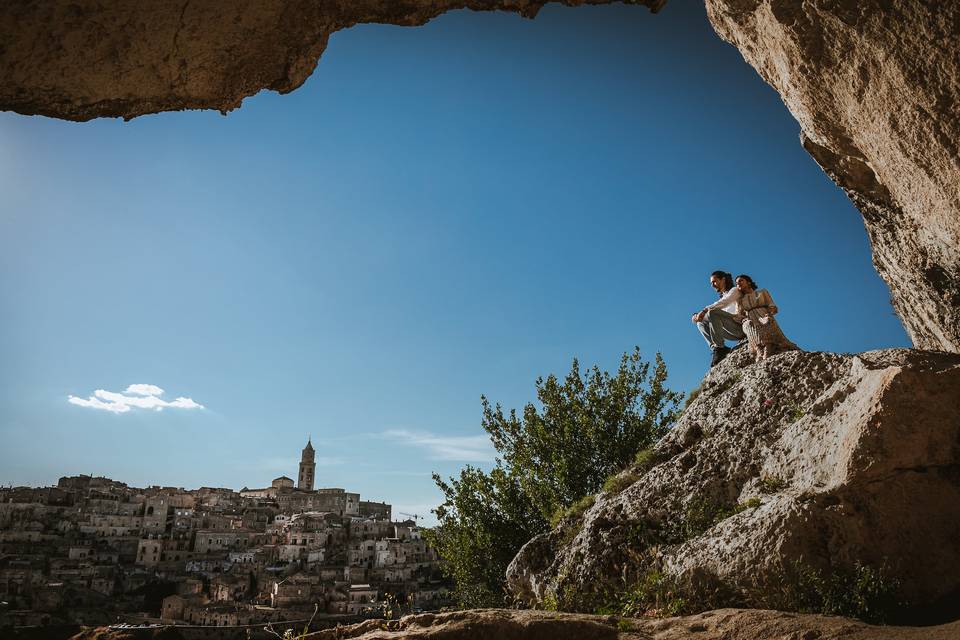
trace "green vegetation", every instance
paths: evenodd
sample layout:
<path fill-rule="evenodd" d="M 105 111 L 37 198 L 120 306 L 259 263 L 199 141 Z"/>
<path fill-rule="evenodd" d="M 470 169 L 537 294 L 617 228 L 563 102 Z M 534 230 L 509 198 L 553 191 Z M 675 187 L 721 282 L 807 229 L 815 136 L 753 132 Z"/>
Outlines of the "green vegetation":
<path fill-rule="evenodd" d="M 764 476 L 760 478 L 760 490 L 762 493 L 769 494 L 776 493 L 783 490 L 787 487 L 787 482 L 782 478 L 775 476 Z"/>
<path fill-rule="evenodd" d="M 623 633 L 627 633 L 631 632 L 635 630 L 635 625 L 630 621 L 626 619 L 617 619 L 616 627 L 618 631 Z"/>
<path fill-rule="evenodd" d="M 789 411 L 788 415 L 792 421 L 790 422 L 795 422 L 802 418 L 805 414 L 805 412 L 801 406 L 795 402 L 791 402 L 789 406 Z"/>
<path fill-rule="evenodd" d="M 741 503 L 731 506 L 727 506 L 713 501 L 702 499 L 692 500 L 688 505 L 683 520 L 678 526 L 673 537 L 675 542 L 682 542 L 701 535 L 718 523 L 724 520 L 749 509 L 755 509 L 761 505 L 759 498 L 753 497 Z"/>
<path fill-rule="evenodd" d="M 901 587 L 899 580 L 892 577 L 886 563 L 878 567 L 857 563 L 852 569 L 838 571 L 828 575 L 798 560 L 773 583 L 759 585 L 746 597 L 751 606 L 798 612 L 854 617 L 875 624 L 883 624 L 895 619 L 907 605 L 897 597 Z M 627 582 L 622 590 L 608 593 L 596 609 L 597 614 L 629 617 L 652 616 L 663 617 L 689 614 L 728 605 L 731 593 L 724 594 L 721 584 L 708 581 L 696 586 L 678 581 L 655 566 L 648 565 L 632 582 Z"/>
<path fill-rule="evenodd" d="M 571 518 L 578 518 L 590 508 L 595 503 L 596 497 L 591 494 L 582 498 L 566 509 L 562 509 L 555 512 L 550 521 L 550 527 L 554 528 L 559 525 L 562 521 Z"/>
<path fill-rule="evenodd" d="M 776 585 L 764 585 L 763 589 L 759 589 L 756 598 L 761 606 L 801 612 L 854 617 L 876 625 L 888 622 L 907 606 L 898 596 L 901 586 L 899 580 L 891 576 L 889 567 L 884 563 L 879 566 L 866 565 L 858 562 L 850 569 L 838 570 L 828 575 L 798 560 L 785 572 Z"/>
<path fill-rule="evenodd" d="M 622 614 L 629 617 L 635 617 L 651 611 L 665 617 L 679 615 L 684 612 L 687 605 L 686 600 L 682 597 L 680 587 L 662 572 L 654 570 L 644 574 L 633 588 L 625 593 L 622 602 Z"/>
<path fill-rule="evenodd" d="M 596 608 L 595 613 L 602 615 L 614 615 L 628 617 L 654 616 L 663 617 L 679 615 L 687 612 L 689 608 L 678 584 L 659 570 L 652 569 L 643 573 L 635 583 Z"/>
<path fill-rule="evenodd" d="M 657 464 L 657 457 L 652 447 L 646 448 L 639 450 L 634 457 L 634 464 L 638 466 L 640 472 L 644 473 Z"/>
<path fill-rule="evenodd" d="M 696 399 L 699 396 L 703 389 L 702 383 L 700 385 L 690 392 L 685 401 L 683 408 L 685 411 Z"/>
<path fill-rule="evenodd" d="M 310 619 L 303 628 L 302 632 L 298 633 L 292 628 L 286 629 L 282 635 L 273 628 L 273 623 L 268 623 L 264 628 L 265 631 L 282 640 L 301 640 L 310 634 L 310 627 L 318 612 L 319 605 L 315 604 L 313 613 Z M 339 633 L 340 626 L 338 622 L 337 627 L 337 633 Z"/>
<path fill-rule="evenodd" d="M 636 482 L 643 475 L 632 469 L 609 476 L 604 482 L 602 486 L 602 490 L 607 493 L 618 494 Z"/>
<path fill-rule="evenodd" d="M 542 602 L 542 606 L 544 610 L 549 611 L 560 611 L 560 605 L 558 599 L 554 593 L 548 593 L 543 596 Z"/>
<path fill-rule="evenodd" d="M 639 349 L 623 355 L 615 376 L 594 367 L 582 373 L 575 359 L 570 372 L 561 380 L 553 375 L 536 380 L 537 404 L 527 404 L 519 415 L 515 409 L 507 412 L 482 397 L 483 425 L 499 455 L 495 467 L 489 473 L 470 466 L 446 481 L 434 473 L 434 480 L 444 494 L 444 502 L 435 511 L 440 524 L 426 534 L 443 559 L 444 571 L 454 579 L 457 602 L 464 607 L 503 606 L 505 569 L 521 546 L 537 534 L 544 532 L 572 507 L 589 508 L 579 501 L 598 492 L 608 477 L 630 465 L 635 455 L 661 437 L 675 420 L 682 395 L 666 388 L 667 369 L 659 353 L 653 364 L 641 360 Z"/>

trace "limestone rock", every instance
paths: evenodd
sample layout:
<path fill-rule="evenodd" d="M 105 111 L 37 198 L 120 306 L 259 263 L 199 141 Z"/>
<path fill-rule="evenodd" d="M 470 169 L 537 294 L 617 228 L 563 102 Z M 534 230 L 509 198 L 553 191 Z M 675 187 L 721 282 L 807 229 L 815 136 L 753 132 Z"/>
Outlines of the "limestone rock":
<path fill-rule="evenodd" d="M 620 619 L 608 616 L 594 616 L 545 612 L 490 609 L 408 616 L 399 621 L 371 620 L 358 624 L 306 635 L 305 640 L 532 640 L 602 640 L 606 638 L 624 640 L 922 640 L 956 640 L 960 635 L 960 622 L 932 627 L 879 627 L 840 617 L 794 614 L 777 611 L 723 609 L 691 616 L 662 619 Z M 103 629 L 91 629 L 77 636 L 74 640 L 117 640 L 178 639 L 182 637 L 172 626 L 161 630 L 114 632 Z M 228 629 L 215 630 L 221 638 L 230 638 Z M 247 636 L 243 631 L 237 631 L 237 640 Z"/>
<path fill-rule="evenodd" d="M 506 10 L 532 18 L 548 0 L 236 0 L 212 2 L 149 0 L 134 3 L 106 0 L 8 0 L 0 5 L 0 109 L 80 121 L 103 116 L 131 118 L 144 114 L 183 109 L 216 109 L 226 112 L 239 107 L 243 99 L 265 89 L 286 93 L 298 88 L 311 75 L 333 32 L 362 23 L 381 23 L 410 26 L 421 25 L 444 12 L 456 9 Z M 607 4 L 612 0 L 565 0 L 564 5 Z M 667 0 L 636 0 L 656 10 Z"/>
<path fill-rule="evenodd" d="M 653 567 L 689 591 L 706 594 L 709 606 L 790 607 L 776 598 L 801 568 L 829 576 L 855 571 L 857 564 L 881 571 L 900 583 L 897 596 L 919 607 L 960 595 L 960 398 L 960 356 L 939 352 L 888 350 L 853 355 L 790 352 L 753 365 L 745 350 L 738 350 L 708 374 L 698 397 L 688 406 L 672 432 L 655 446 L 652 469 L 635 471 L 636 481 L 619 494 L 601 494 L 579 521 L 562 523 L 555 531 L 535 539 L 522 549 L 507 572 L 510 589 L 533 604 L 556 598 L 566 607 L 592 610 L 596 603 L 628 589 Z"/>
<path fill-rule="evenodd" d="M 960 3 L 935 0 L 839 0 L 804 2 L 793 0 L 705 0 L 716 33 L 739 49 L 743 56 L 780 95 L 801 126 L 801 143 L 832 179 L 847 192 L 862 213 L 873 248 L 874 264 L 892 290 L 892 301 L 915 347 L 960 352 L 960 107 Z"/>
<path fill-rule="evenodd" d="M 409 616 L 389 624 L 375 620 L 335 630 L 323 631 L 306 636 L 308 640 L 415 640 L 602 640 L 606 638 L 628 640 L 781 640 L 789 639 L 846 640 L 954 640 L 960 633 L 960 623 L 931 627 L 878 627 L 844 618 L 793 614 L 776 611 L 724 609 L 692 616 L 663 619 L 619 619 L 615 617 L 563 614 L 540 611 L 524 611 L 491 609 Z"/>

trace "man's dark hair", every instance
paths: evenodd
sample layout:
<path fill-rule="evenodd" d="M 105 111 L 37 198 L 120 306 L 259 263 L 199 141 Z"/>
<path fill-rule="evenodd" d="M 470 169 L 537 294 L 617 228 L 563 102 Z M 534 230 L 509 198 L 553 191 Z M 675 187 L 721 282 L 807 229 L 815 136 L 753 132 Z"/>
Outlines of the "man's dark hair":
<path fill-rule="evenodd" d="M 715 276 L 722 279 L 724 284 L 724 290 L 728 291 L 734 287 L 734 280 L 732 274 L 721 270 L 716 271 L 712 272 L 711 277 Z"/>

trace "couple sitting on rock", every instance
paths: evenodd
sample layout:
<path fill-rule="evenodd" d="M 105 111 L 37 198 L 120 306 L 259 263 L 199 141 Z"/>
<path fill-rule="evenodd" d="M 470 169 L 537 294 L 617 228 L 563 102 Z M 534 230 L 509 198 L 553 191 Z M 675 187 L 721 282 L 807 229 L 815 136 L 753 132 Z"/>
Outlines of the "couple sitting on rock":
<path fill-rule="evenodd" d="M 692 319 L 706 340 L 712 351 L 711 368 L 719 363 L 732 349 L 724 345 L 726 340 L 739 341 L 735 348 L 747 343 L 758 360 L 789 350 L 798 350 L 797 346 L 785 337 L 774 317 L 778 310 L 767 290 L 759 289 L 751 277 L 742 273 L 734 280 L 731 274 L 723 271 L 714 271 L 710 277 L 710 283 L 720 296 L 718 300 L 693 315 Z"/>

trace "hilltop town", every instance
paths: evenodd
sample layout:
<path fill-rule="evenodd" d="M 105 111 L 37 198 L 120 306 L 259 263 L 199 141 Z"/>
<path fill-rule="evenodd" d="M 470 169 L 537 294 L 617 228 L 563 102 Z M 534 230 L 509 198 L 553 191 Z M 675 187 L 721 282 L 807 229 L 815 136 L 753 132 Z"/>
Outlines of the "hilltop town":
<path fill-rule="evenodd" d="M 111 479 L 84 475 L 60 478 L 56 487 L 0 487 L 0 626 L 150 622 L 230 626 L 305 619 L 315 615 L 348 618 L 379 614 L 384 605 L 414 611 L 435 609 L 447 603 L 448 583 L 443 580 L 435 551 L 424 540 L 415 520 L 393 521 L 391 504 L 361 500 L 361 495 L 338 488 L 315 488 L 315 452 L 309 440 L 302 453 L 297 482 L 283 475 L 264 488 L 251 489 L 150 487 L 142 490 Z"/>

